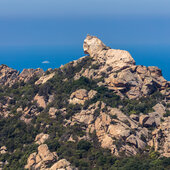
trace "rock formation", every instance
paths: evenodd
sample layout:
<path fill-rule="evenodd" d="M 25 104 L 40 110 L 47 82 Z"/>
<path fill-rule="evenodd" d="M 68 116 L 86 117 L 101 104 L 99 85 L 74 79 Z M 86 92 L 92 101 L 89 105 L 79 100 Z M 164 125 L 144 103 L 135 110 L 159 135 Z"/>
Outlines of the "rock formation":
<path fill-rule="evenodd" d="M 75 80 L 82 76 L 90 78 L 97 79 L 103 77 L 104 79 L 104 85 L 111 89 L 121 96 L 128 96 L 129 99 L 135 99 L 144 96 L 150 95 L 158 89 L 163 93 L 166 93 L 169 97 L 169 93 L 166 88 L 170 86 L 170 83 L 163 78 L 161 70 L 155 66 L 151 66 L 147 67 L 139 65 L 135 65 L 135 62 L 131 55 L 127 51 L 111 49 L 102 43 L 102 41 L 96 37 L 88 35 L 84 41 L 84 52 L 92 57 L 93 60 L 91 68 L 85 69 L 87 70 L 82 69 L 75 77 Z M 94 70 L 94 66 L 98 68 Z"/>
<path fill-rule="evenodd" d="M 17 82 L 22 81 L 24 81 L 26 83 L 30 80 L 32 79 L 30 78 L 41 77 L 44 73 L 44 71 L 43 70 L 38 68 L 39 69 L 24 69 L 19 75 L 19 71 L 13 69 L 5 65 L 1 65 L 0 68 L 0 85 L 8 86 L 12 87 L 11 86 Z"/>
<path fill-rule="evenodd" d="M 64 159 L 58 160 L 58 157 L 56 153 L 54 151 L 53 153 L 49 151 L 48 146 L 45 144 L 43 144 L 38 147 L 38 152 L 31 153 L 27 161 L 27 166 L 26 164 L 25 169 L 34 170 L 55 170 L 59 169 L 68 170 L 75 170 L 77 169 L 71 166 L 71 163 Z M 52 165 L 49 169 L 48 166 L 49 164 L 53 164 Z"/>
<path fill-rule="evenodd" d="M 99 148 L 103 150 L 99 154 L 103 154 L 107 149 L 114 158 L 119 157 L 117 162 L 123 157 L 148 154 L 151 161 L 153 155 L 149 155 L 154 150 L 158 156 L 157 159 L 164 157 L 163 159 L 170 157 L 170 82 L 164 79 L 161 71 L 158 67 L 137 65 L 129 52 L 108 47 L 97 37 L 88 35 L 84 41 L 83 48 L 86 56 L 53 70 L 49 69 L 45 72 L 41 69 L 24 69 L 21 73 L 5 65 L 0 65 L 0 112 L 1 124 L 0 158 L 0 168 L 15 166 L 10 157 L 18 159 L 16 162 L 23 166 L 20 161 L 28 157 L 27 162 L 26 169 L 35 170 L 52 170 L 61 169 L 72 170 L 76 169 L 74 166 L 84 169 L 102 168 L 97 165 L 99 160 L 103 160 L 103 155 L 99 156 L 98 152 L 93 155 L 93 151 Z M 27 147 L 38 151 L 34 152 L 24 153 Z M 22 152 L 21 157 L 23 158 L 18 158 L 18 152 Z M 87 155 L 88 159 L 82 157 Z M 12 124 L 8 123 L 14 121 Z M 51 152 L 52 150 L 57 152 Z"/>
<path fill-rule="evenodd" d="M 80 89 L 78 90 L 77 90 L 71 94 L 69 102 L 73 104 L 77 104 L 75 103 L 80 104 L 84 105 L 82 104 L 84 104 L 86 100 L 90 100 L 91 99 L 95 96 L 97 92 L 93 90 L 90 90 L 88 93 L 88 91 L 84 89 Z"/>
<path fill-rule="evenodd" d="M 37 69 L 24 69 L 21 73 L 18 78 L 20 82 L 21 81 L 24 81 L 26 83 L 30 80 L 32 79 L 30 78 L 41 77 L 44 73 L 45 72 L 41 69 L 39 68 Z"/>
<path fill-rule="evenodd" d="M 9 66 L 3 65 L 1 65 L 0 68 L 0 84 L 1 86 L 5 85 L 6 87 L 6 85 L 11 86 L 16 82 L 16 78 L 18 77 L 19 73 L 18 71 L 8 67 Z"/>
<path fill-rule="evenodd" d="M 47 134 L 41 133 L 37 135 L 35 139 L 36 144 L 42 145 L 40 144 L 42 144 L 47 140 L 49 139 L 49 135 Z"/>
<path fill-rule="evenodd" d="M 44 76 L 40 77 L 40 79 L 35 82 L 35 85 L 38 85 L 46 83 L 47 81 L 54 77 L 55 73 L 51 73 L 51 74 Z"/>

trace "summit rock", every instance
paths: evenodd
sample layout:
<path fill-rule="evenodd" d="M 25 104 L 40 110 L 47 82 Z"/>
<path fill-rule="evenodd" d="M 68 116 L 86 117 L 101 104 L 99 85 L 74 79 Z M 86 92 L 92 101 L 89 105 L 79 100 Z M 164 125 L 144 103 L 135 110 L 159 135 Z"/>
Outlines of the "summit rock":
<path fill-rule="evenodd" d="M 158 90 L 162 93 L 169 94 L 166 89 L 170 86 L 169 81 L 165 80 L 160 69 L 158 67 L 152 66 L 147 67 L 140 65 L 135 65 L 135 61 L 132 57 L 128 51 L 116 49 L 112 49 L 108 47 L 99 39 L 97 37 L 88 35 L 84 41 L 84 53 L 89 55 L 93 60 L 91 65 L 89 68 L 83 69 L 78 73 L 76 74 L 75 79 L 77 79 L 82 76 L 93 79 L 103 79 L 103 83 L 98 83 L 107 87 L 115 92 L 122 97 L 126 96 L 130 99 L 134 99 L 150 95 Z"/>

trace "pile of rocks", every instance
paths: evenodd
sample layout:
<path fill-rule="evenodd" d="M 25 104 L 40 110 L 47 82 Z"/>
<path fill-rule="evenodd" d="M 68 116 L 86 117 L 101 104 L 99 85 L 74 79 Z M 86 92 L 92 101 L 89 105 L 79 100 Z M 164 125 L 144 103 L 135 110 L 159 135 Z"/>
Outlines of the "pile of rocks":
<path fill-rule="evenodd" d="M 57 152 L 50 152 L 47 145 L 45 144 L 43 144 L 38 147 L 38 152 L 31 153 L 27 161 L 27 166 L 26 164 L 25 169 L 36 170 L 55 170 L 59 169 L 68 170 L 77 170 L 77 169 L 71 166 L 70 162 L 64 159 L 59 159 L 56 153 Z M 49 165 L 52 165 L 50 168 Z"/>

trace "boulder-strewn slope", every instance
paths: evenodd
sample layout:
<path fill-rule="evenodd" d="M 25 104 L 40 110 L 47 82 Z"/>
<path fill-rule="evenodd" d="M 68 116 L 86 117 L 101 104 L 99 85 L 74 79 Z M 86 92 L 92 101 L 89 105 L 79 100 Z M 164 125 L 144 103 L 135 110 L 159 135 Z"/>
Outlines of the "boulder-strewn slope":
<path fill-rule="evenodd" d="M 154 66 L 147 67 L 139 65 L 135 65 L 135 61 L 127 51 L 108 48 L 98 37 L 88 35 L 84 41 L 84 52 L 88 55 L 64 65 L 57 69 L 49 69 L 45 72 L 41 69 L 24 69 L 21 73 L 5 65 L 0 65 L 0 146 L 1 150 L 0 155 L 0 168 L 7 169 L 29 169 L 33 170 L 44 169 L 50 170 L 57 169 L 151 169 L 170 169 L 170 83 L 163 77 L 160 69 Z"/>

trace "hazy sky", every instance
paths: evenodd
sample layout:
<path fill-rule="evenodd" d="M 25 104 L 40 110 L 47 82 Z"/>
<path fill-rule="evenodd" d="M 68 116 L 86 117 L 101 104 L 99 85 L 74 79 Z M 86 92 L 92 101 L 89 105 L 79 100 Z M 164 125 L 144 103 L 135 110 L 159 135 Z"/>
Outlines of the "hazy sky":
<path fill-rule="evenodd" d="M 108 44 L 160 44 L 165 45 L 170 44 L 170 0 L 0 0 L 0 45 L 10 46 L 48 45 L 81 45 L 87 33 L 99 36 L 101 38 Z"/>
<path fill-rule="evenodd" d="M 0 17 L 41 17 L 39 18 L 46 17 L 70 17 L 75 16 L 73 17 L 92 16 L 98 16 L 98 15 L 102 16 L 126 15 L 131 15 L 160 16 L 170 16 L 170 0 L 0 0 Z"/>

